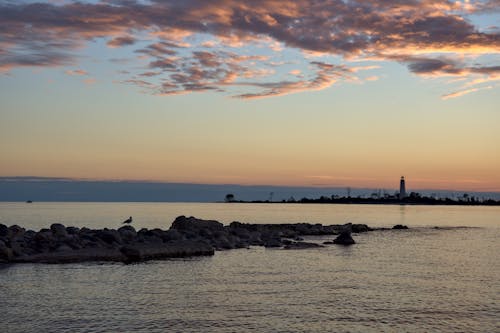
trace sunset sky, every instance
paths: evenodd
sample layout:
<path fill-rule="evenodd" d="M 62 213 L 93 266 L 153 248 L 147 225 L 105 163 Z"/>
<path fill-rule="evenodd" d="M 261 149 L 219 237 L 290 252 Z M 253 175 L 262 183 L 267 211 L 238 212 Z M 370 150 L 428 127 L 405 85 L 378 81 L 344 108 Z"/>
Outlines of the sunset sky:
<path fill-rule="evenodd" d="M 402 175 L 407 176 L 409 187 L 477 191 L 500 191 L 500 1 L 380 0 L 349 1 L 307 0 L 290 1 L 274 0 L 154 0 L 50 1 L 0 0 L 0 176 L 35 176 L 103 180 L 150 180 L 154 181 L 221 184 L 396 188 Z"/>

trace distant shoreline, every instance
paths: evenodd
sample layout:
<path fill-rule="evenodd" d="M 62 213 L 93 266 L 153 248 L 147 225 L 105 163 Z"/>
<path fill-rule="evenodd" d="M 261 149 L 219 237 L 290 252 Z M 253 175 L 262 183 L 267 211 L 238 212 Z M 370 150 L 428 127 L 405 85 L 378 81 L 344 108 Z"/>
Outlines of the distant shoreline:
<path fill-rule="evenodd" d="M 409 201 L 371 199 L 361 198 L 355 198 L 347 199 L 346 200 L 340 199 L 327 200 L 317 199 L 304 199 L 293 201 L 258 201 L 236 201 L 224 202 L 228 203 L 263 204 L 350 204 L 373 205 L 398 205 L 421 206 L 500 206 L 500 201 L 491 200 L 481 201 L 460 201 L 449 199 L 435 199 L 435 201 L 415 201 L 407 200 Z"/>

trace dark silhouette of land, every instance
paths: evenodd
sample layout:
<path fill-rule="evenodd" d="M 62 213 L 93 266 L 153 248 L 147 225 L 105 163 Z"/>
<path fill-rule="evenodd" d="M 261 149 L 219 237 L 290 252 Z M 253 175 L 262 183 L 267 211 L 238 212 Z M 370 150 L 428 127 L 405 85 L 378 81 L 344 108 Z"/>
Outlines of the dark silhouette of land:
<path fill-rule="evenodd" d="M 405 205 L 450 205 L 473 206 L 500 206 L 500 200 L 486 199 L 480 199 L 472 195 L 465 193 L 457 198 L 440 198 L 422 195 L 416 192 L 411 192 L 408 196 L 401 198 L 397 195 L 390 195 L 380 196 L 374 193 L 371 197 L 366 197 L 356 196 L 358 197 L 331 195 L 333 196 L 322 196 L 318 198 L 302 198 L 297 200 L 292 197 L 288 200 L 276 201 L 239 201 L 233 200 L 225 202 L 252 203 L 290 203 L 313 204 L 382 204 Z"/>

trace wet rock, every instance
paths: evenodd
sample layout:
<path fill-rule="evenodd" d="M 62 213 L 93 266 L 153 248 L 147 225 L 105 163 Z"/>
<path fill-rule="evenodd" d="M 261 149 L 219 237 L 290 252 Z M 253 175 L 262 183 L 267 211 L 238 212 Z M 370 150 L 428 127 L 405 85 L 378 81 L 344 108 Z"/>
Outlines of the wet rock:
<path fill-rule="evenodd" d="M 410 229 L 405 225 L 398 224 L 394 226 L 393 225 L 392 229 L 397 229 L 401 230 L 406 229 Z"/>
<path fill-rule="evenodd" d="M 334 244 L 345 245 L 350 245 L 355 244 L 355 242 L 351 235 L 351 231 L 349 230 L 345 230 L 341 232 L 333 241 Z"/>
<path fill-rule="evenodd" d="M 13 254 L 12 249 L 9 248 L 5 243 L 5 242 L 0 240 L 0 262 L 8 262 L 12 260 L 13 258 Z"/>
<path fill-rule="evenodd" d="M 0 224 L 0 237 L 7 237 L 8 235 L 9 229 L 6 225 L 2 224 Z"/>
<path fill-rule="evenodd" d="M 351 227 L 351 231 L 354 233 L 361 233 L 370 231 L 373 229 L 369 228 L 366 224 L 352 224 Z"/>
<path fill-rule="evenodd" d="M 56 238 L 63 238 L 67 237 L 68 234 L 64 225 L 57 223 L 50 225 L 50 229 Z"/>
<path fill-rule="evenodd" d="M 68 252 L 74 250 L 71 247 L 65 244 L 62 244 L 58 246 L 55 250 L 55 252 Z"/>
<path fill-rule="evenodd" d="M 284 246 L 288 249 L 303 249 L 321 247 L 321 244 L 304 242 L 301 236 L 308 235 L 328 235 L 340 233 L 339 237 L 331 243 L 348 245 L 354 243 L 350 232 L 363 232 L 372 230 L 365 225 L 355 224 L 324 226 L 320 224 L 297 223 L 293 224 L 246 224 L 235 221 L 228 226 L 213 220 L 204 220 L 191 217 L 179 216 L 173 223 L 169 230 L 153 229 L 142 229 L 137 231 L 130 225 L 122 227 L 116 230 L 107 228 L 100 230 L 85 228 L 66 227 L 61 224 L 54 224 L 48 229 L 42 229 L 38 232 L 24 229 L 18 226 L 8 227 L 0 224 L 0 262 L 36 262 L 59 263 L 89 261 L 118 261 L 131 262 L 176 257 L 203 255 L 213 255 L 215 249 L 224 250 L 253 246 L 278 247 Z"/>
<path fill-rule="evenodd" d="M 111 244 L 115 243 L 119 244 L 123 243 L 119 232 L 115 230 L 103 229 L 104 230 L 99 230 L 96 235 L 96 238 L 100 239 L 106 243 L 111 245 Z"/>
<path fill-rule="evenodd" d="M 128 226 L 124 226 L 118 229 L 118 231 L 122 240 L 125 242 L 130 242 L 137 238 L 137 233 L 133 226 L 127 225 Z"/>
<path fill-rule="evenodd" d="M 264 240 L 263 241 L 263 245 L 268 248 L 279 247 L 283 246 L 282 245 L 282 242 L 280 238 L 268 238 Z"/>
<path fill-rule="evenodd" d="M 125 261 L 128 262 L 137 262 L 141 261 L 141 253 L 138 248 L 131 246 L 124 246 L 120 248 L 120 252 L 125 256 Z"/>
<path fill-rule="evenodd" d="M 224 229 L 224 225 L 218 221 L 210 220 L 206 220 L 198 219 L 194 217 L 190 217 L 188 218 L 184 216 L 178 216 L 172 224 L 171 229 L 184 230 L 197 230 L 205 228 L 212 230 L 220 230 Z"/>
<path fill-rule="evenodd" d="M 76 227 L 67 227 L 66 230 L 69 235 L 75 235 L 79 233 L 80 231 L 80 229 Z"/>
<path fill-rule="evenodd" d="M 25 229 L 17 225 L 13 225 L 9 227 L 8 230 L 7 236 L 10 238 L 12 238 L 23 235 L 25 231 Z"/>
<path fill-rule="evenodd" d="M 178 231 L 174 229 L 170 229 L 165 232 L 163 236 L 163 240 L 166 242 L 180 240 L 184 239 L 183 238 L 182 234 Z"/>

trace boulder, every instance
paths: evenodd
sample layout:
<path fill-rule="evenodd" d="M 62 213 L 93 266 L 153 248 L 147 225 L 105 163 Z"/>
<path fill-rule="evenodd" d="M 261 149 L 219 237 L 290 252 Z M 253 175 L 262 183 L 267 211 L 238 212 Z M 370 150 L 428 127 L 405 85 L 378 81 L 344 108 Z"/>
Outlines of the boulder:
<path fill-rule="evenodd" d="M 22 236 L 24 234 L 25 230 L 25 229 L 17 225 L 13 225 L 8 228 L 8 237 L 13 238 L 18 236 Z"/>
<path fill-rule="evenodd" d="M 120 248 L 120 252 L 125 256 L 125 262 L 137 262 L 141 261 L 142 258 L 140 250 L 136 247 L 132 246 L 124 246 Z"/>
<path fill-rule="evenodd" d="M 55 250 L 55 252 L 69 252 L 74 250 L 69 246 L 65 244 L 62 244 L 58 246 Z"/>
<path fill-rule="evenodd" d="M 366 224 L 352 224 L 351 227 L 351 231 L 355 233 L 361 233 L 371 231 L 371 227 L 370 229 Z"/>
<path fill-rule="evenodd" d="M 398 224 L 394 226 L 393 225 L 392 229 L 397 229 L 401 230 L 406 229 L 410 229 L 405 225 Z"/>
<path fill-rule="evenodd" d="M 57 223 L 55 223 L 50 226 L 50 230 L 51 230 L 55 237 L 59 238 L 63 238 L 67 237 L 68 234 L 64 225 Z"/>
<path fill-rule="evenodd" d="M 76 227 L 67 227 L 66 230 L 69 235 L 74 235 L 79 233 L 80 229 Z"/>
<path fill-rule="evenodd" d="M 7 237 L 8 235 L 9 229 L 6 225 L 2 224 L 0 224 L 0 237 Z"/>
<path fill-rule="evenodd" d="M 13 257 L 13 253 L 11 248 L 7 247 L 5 243 L 4 242 L 0 240 L 0 263 L 3 262 L 7 262 L 11 261 Z"/>
<path fill-rule="evenodd" d="M 99 239 L 110 245 L 114 243 L 121 244 L 122 240 L 118 231 L 114 230 L 110 230 L 105 228 L 105 229 L 97 231 L 96 236 Z"/>
<path fill-rule="evenodd" d="M 355 242 L 351 235 L 351 234 L 350 230 L 345 230 L 341 232 L 333 241 L 334 244 L 345 245 L 350 245 L 355 244 Z"/>
<path fill-rule="evenodd" d="M 178 231 L 174 229 L 169 229 L 171 230 L 167 230 L 162 237 L 164 242 L 174 241 L 183 239 L 183 235 Z"/>
<path fill-rule="evenodd" d="M 264 246 L 269 248 L 276 247 L 281 247 L 282 245 L 282 243 L 281 238 L 277 237 L 270 237 L 272 238 L 267 238 L 263 240 L 263 244 Z"/>
<path fill-rule="evenodd" d="M 218 221 L 210 220 L 206 220 L 198 219 L 194 217 L 190 217 L 188 218 L 184 216 L 180 216 L 175 219 L 170 228 L 170 229 L 185 230 L 198 231 L 199 229 L 206 228 L 212 230 L 224 230 L 224 225 Z"/>
<path fill-rule="evenodd" d="M 127 225 L 128 226 L 124 226 L 118 229 L 118 231 L 122 240 L 125 242 L 131 242 L 137 238 L 137 233 L 133 226 Z"/>

